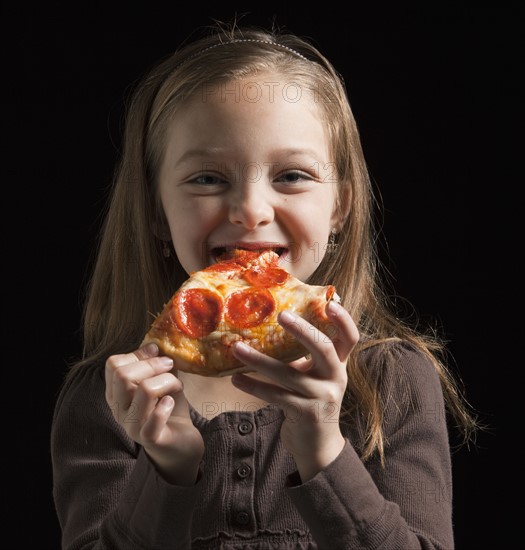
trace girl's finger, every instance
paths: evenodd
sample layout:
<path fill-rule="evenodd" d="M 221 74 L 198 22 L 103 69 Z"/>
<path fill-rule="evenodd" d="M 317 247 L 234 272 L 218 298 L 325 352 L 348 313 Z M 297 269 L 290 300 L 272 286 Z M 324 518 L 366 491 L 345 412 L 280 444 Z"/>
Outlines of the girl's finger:
<path fill-rule="evenodd" d="M 348 356 L 359 340 L 359 332 L 352 318 L 346 309 L 338 303 L 332 300 L 326 305 L 326 314 L 333 322 L 334 329 L 334 334 L 329 336 L 335 348 L 340 361 L 346 363 Z"/>
<path fill-rule="evenodd" d="M 158 346 L 154 344 L 149 344 L 131 353 L 113 355 L 108 358 L 105 364 L 106 399 L 112 401 L 113 399 L 113 377 L 115 370 L 125 365 L 136 363 L 139 361 L 158 356 L 159 352 Z"/>
<path fill-rule="evenodd" d="M 169 395 L 164 395 L 158 402 L 142 427 L 141 434 L 141 438 L 147 442 L 154 442 L 158 440 L 175 406 L 175 401 L 173 397 Z"/>
<path fill-rule="evenodd" d="M 285 363 L 262 353 L 241 342 L 236 342 L 232 348 L 234 355 L 245 364 L 257 372 L 274 381 L 286 392 L 292 392 L 296 394 L 303 394 L 308 391 L 305 385 L 307 381 L 304 376 L 305 368 L 295 368 L 293 364 Z M 264 396 L 254 393 L 253 395 L 266 399 L 266 393 Z M 257 379 L 257 385 L 262 387 L 263 383 Z M 271 383 L 267 387 L 275 387 Z"/>
<path fill-rule="evenodd" d="M 332 341 L 336 336 L 323 333 L 314 326 L 302 318 L 288 311 L 282 311 L 278 318 L 279 323 L 294 337 L 308 349 L 313 360 L 313 363 L 319 374 L 330 376 L 335 367 L 340 364 L 339 354 L 338 354 Z"/>
<path fill-rule="evenodd" d="M 168 371 L 173 368 L 173 360 L 165 356 L 156 356 L 138 361 L 125 363 L 122 359 L 122 356 L 112 356 L 106 363 L 105 373 L 106 387 L 106 399 L 111 403 L 118 402 L 121 407 L 127 407 L 132 398 L 136 387 L 144 380 L 151 377 Z M 128 361 L 130 356 L 134 356 L 134 354 L 125 354 Z"/>
<path fill-rule="evenodd" d="M 291 391 L 287 388 L 280 385 L 272 384 L 268 382 L 256 379 L 246 374 L 238 373 L 231 376 L 231 381 L 234 386 L 252 395 L 269 403 L 275 403 L 282 407 L 292 402 L 296 402 L 300 395 L 295 391 Z"/>
<path fill-rule="evenodd" d="M 113 355 L 108 358 L 106 365 L 109 364 L 115 369 L 124 365 L 130 364 L 156 357 L 159 355 L 159 347 L 155 344 L 151 343 L 130 353 Z"/>
<path fill-rule="evenodd" d="M 141 426 L 145 423 L 156 407 L 157 403 L 166 395 L 174 395 L 182 391 L 182 382 L 172 374 L 168 373 L 165 373 L 143 380 L 138 386 L 134 394 L 130 409 L 133 409 L 133 421 L 138 422 Z"/>

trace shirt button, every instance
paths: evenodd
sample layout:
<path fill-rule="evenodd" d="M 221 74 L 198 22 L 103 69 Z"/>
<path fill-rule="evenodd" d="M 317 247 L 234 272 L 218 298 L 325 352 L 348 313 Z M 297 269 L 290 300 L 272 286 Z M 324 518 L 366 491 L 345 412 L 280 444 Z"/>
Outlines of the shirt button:
<path fill-rule="evenodd" d="M 245 435 L 251 432 L 253 428 L 252 424 L 250 422 L 244 421 L 239 424 L 238 429 L 241 434 Z"/>
<path fill-rule="evenodd" d="M 244 512 L 238 512 L 235 517 L 236 521 L 239 525 L 244 525 L 248 524 L 250 519 L 248 513 Z"/>
<path fill-rule="evenodd" d="M 237 469 L 237 473 L 240 478 L 245 478 L 249 476 L 251 472 L 251 468 L 247 465 L 242 465 Z"/>

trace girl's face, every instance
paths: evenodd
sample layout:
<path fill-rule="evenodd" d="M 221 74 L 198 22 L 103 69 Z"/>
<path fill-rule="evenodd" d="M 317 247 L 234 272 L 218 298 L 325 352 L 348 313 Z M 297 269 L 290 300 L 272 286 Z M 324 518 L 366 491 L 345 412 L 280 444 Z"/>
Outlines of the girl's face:
<path fill-rule="evenodd" d="M 323 111 L 309 92 L 275 74 L 260 74 L 252 78 L 210 86 L 194 97 L 175 115 L 168 129 L 165 155 L 160 170 L 159 191 L 177 257 L 188 274 L 215 262 L 218 255 L 231 248 L 261 249 L 271 247 L 280 254 L 279 264 L 298 278 L 304 281 L 313 273 L 323 258 L 331 229 L 341 224 L 335 214 L 336 184 L 334 163 L 329 154 L 329 144 L 322 117 Z"/>

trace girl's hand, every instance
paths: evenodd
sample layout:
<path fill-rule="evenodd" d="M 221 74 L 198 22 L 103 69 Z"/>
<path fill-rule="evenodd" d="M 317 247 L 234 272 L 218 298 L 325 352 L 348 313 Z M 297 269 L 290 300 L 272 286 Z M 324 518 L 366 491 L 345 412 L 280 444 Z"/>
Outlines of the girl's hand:
<path fill-rule="evenodd" d="M 193 424 L 190 417 L 188 404 L 184 395 L 182 383 L 172 372 L 174 362 L 166 356 L 159 356 L 159 350 L 156 345 L 150 344 L 131 353 L 110 356 L 105 364 L 106 398 L 116 420 L 133 440 L 142 445 L 160 473 L 170 483 L 181 485 L 194 485 L 198 472 L 199 464 L 204 452 L 204 444 L 200 433 Z"/>
<path fill-rule="evenodd" d="M 350 315 L 340 304 L 330 301 L 325 312 L 333 323 L 333 334 L 325 335 L 303 319 L 288 312 L 281 313 L 279 323 L 309 350 L 310 356 L 287 364 L 265 355 L 242 343 L 234 344 L 234 355 L 269 380 L 263 381 L 245 374 L 234 374 L 231 381 L 235 386 L 252 395 L 278 405 L 282 408 L 285 417 L 281 430 L 281 438 L 284 446 L 294 457 L 300 475 L 303 482 L 314 476 L 336 458 L 344 446 L 344 439 L 340 431 L 339 418 L 343 399 L 348 381 L 346 365 L 349 354 L 359 340 L 358 330 Z"/>

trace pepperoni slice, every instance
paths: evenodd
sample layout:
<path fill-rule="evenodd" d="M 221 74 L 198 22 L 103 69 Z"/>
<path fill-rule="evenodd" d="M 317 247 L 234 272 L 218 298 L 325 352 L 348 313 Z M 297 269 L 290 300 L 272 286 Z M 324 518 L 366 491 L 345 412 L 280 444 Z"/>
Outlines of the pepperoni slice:
<path fill-rule="evenodd" d="M 279 267 L 275 267 L 270 267 L 256 268 L 251 270 L 247 270 L 242 274 L 244 279 L 254 286 L 261 287 L 269 287 L 284 284 L 288 279 L 290 275 L 287 271 Z"/>
<path fill-rule="evenodd" d="M 191 288 L 177 293 L 173 303 L 174 307 L 174 315 L 177 326 L 187 335 L 194 338 L 200 338 L 205 336 L 215 330 L 220 321 L 222 308 L 222 298 L 214 292 L 208 289 L 195 288 Z"/>
<path fill-rule="evenodd" d="M 225 305 L 225 317 L 229 324 L 238 328 L 246 328 L 256 326 L 264 322 L 266 318 L 272 314 L 276 307 L 275 301 L 270 291 L 264 288 L 251 287 L 246 289 L 240 290 L 232 293 L 228 298 Z"/>

